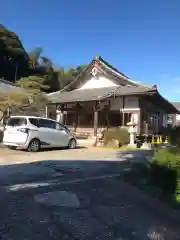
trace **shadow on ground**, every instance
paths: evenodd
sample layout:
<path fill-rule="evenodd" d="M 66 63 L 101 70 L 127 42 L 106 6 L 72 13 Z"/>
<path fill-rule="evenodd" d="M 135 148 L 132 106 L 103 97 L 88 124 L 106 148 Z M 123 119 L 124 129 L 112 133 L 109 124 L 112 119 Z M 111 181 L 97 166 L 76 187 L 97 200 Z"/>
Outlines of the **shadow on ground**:
<path fill-rule="evenodd" d="M 52 151 L 67 150 L 67 148 L 70 152 L 71 149 L 68 149 L 67 147 L 57 147 L 53 148 L 42 148 L 38 151 L 41 152 L 47 152 Z M 85 149 L 88 147 L 82 146 L 77 146 L 76 149 Z M 23 150 L 18 149 L 19 152 L 20 151 L 26 152 L 28 150 L 25 150 L 21 149 Z M 17 150 L 15 150 L 13 151 L 17 151 Z"/>
<path fill-rule="evenodd" d="M 101 240 L 110 239 L 114 240 L 123 239 L 144 239 L 178 239 L 179 235 L 178 224 L 175 219 L 164 211 L 158 209 L 158 206 L 150 201 L 139 191 L 122 181 L 119 175 L 131 167 L 132 161 L 136 161 L 137 154 L 128 152 L 123 161 L 42 161 L 26 164 L 7 165 L 0 167 L 0 231 L 1 239 L 11 239 L 15 240 L 28 239 L 61 239 L 74 240 L 79 239 L 92 240 L 97 239 Z M 131 158 L 131 154 L 136 156 Z"/>

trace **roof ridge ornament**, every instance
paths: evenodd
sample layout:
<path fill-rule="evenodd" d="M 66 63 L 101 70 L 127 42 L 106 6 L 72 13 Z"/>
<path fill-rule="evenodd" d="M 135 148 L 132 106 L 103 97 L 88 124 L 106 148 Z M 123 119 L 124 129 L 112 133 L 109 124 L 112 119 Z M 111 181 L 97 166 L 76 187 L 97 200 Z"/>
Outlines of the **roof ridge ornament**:
<path fill-rule="evenodd" d="M 100 58 L 99 54 L 98 56 L 97 54 L 94 58 L 95 60 L 99 60 Z"/>
<path fill-rule="evenodd" d="M 96 77 L 98 72 L 98 71 L 97 67 L 93 67 L 91 73 L 93 76 L 94 77 Z"/>

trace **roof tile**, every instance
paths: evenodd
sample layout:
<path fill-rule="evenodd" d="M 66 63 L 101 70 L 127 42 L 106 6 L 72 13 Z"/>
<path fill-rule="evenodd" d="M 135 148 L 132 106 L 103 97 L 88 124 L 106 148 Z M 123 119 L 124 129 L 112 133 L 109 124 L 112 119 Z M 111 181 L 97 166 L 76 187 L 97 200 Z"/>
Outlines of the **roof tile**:
<path fill-rule="evenodd" d="M 144 94 L 147 92 L 153 91 L 157 90 L 153 88 L 139 87 L 141 86 L 136 87 L 132 86 L 116 86 L 114 87 L 107 87 L 101 88 L 85 89 L 75 90 L 67 92 L 56 92 L 53 94 L 47 96 L 49 100 L 53 103 L 61 103 L 76 102 L 93 101 L 102 100 L 112 96 L 122 96 L 129 95 Z"/>

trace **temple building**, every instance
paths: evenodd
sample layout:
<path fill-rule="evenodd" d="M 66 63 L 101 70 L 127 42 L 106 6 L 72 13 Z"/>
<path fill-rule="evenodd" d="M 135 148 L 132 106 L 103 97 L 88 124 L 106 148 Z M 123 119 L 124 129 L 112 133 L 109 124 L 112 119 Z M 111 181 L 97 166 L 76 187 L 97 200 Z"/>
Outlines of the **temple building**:
<path fill-rule="evenodd" d="M 161 96 L 156 86 L 140 83 L 132 80 L 127 76 L 116 69 L 100 57 L 99 56 L 94 58 L 85 70 L 74 80 L 60 91 L 48 94 L 47 95 L 50 102 L 48 109 L 55 107 L 57 112 L 57 120 L 62 122 L 72 129 L 77 133 L 85 133 L 96 136 L 102 128 L 110 128 L 120 126 L 133 127 L 137 135 L 152 134 L 158 134 L 162 128 L 167 126 L 168 118 L 168 114 L 177 114 L 179 113 L 175 106 Z"/>
<path fill-rule="evenodd" d="M 180 126 L 180 114 L 170 114 L 168 117 L 168 125 L 170 126 L 174 126 L 172 127 L 176 126 Z M 174 107 L 180 112 L 180 102 L 171 102 Z"/>

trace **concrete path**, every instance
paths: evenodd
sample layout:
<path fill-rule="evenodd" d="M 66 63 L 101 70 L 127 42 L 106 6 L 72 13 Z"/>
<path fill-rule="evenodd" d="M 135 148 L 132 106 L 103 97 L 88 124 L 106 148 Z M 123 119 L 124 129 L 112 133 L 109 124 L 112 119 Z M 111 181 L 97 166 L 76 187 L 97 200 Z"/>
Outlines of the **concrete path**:
<path fill-rule="evenodd" d="M 0 235 L 2 240 L 34 240 L 38 239 L 87 240 L 96 240 L 143 239 L 180 239 L 180 236 L 178 224 L 157 206 L 147 200 L 141 192 L 122 182 L 118 176 L 124 170 L 129 167 L 129 163 L 136 160 L 145 161 L 147 152 L 133 152 L 124 153 L 112 150 L 96 149 L 91 149 L 63 150 L 44 152 L 36 154 L 30 154 L 22 152 L 9 152 L 0 153 L 1 158 L 0 175 Z"/>

